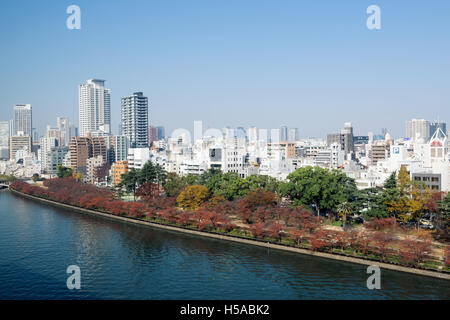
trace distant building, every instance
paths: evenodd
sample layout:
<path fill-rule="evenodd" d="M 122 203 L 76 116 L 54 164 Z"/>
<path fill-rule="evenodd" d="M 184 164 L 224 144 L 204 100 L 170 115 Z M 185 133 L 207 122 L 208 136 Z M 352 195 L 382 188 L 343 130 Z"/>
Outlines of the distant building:
<path fill-rule="evenodd" d="M 430 136 L 430 122 L 424 119 L 413 119 L 411 120 L 406 122 L 406 138 L 410 138 L 413 142 L 418 142 L 425 143 L 429 140 Z"/>
<path fill-rule="evenodd" d="M 352 124 L 350 123 L 346 123 L 344 124 L 344 128 L 340 133 L 336 133 L 328 134 L 327 137 L 327 145 L 329 146 L 334 143 L 336 143 L 340 144 L 342 149 L 345 153 L 347 155 L 353 153 L 354 153 L 354 144 L 353 139 L 354 141 Z"/>
<path fill-rule="evenodd" d="M 57 174 L 57 170 L 58 166 L 63 165 L 64 165 L 64 160 L 67 155 L 69 152 L 69 147 L 67 146 L 57 146 L 59 147 L 54 147 L 50 148 L 47 164 L 45 171 L 50 174 L 55 175 Z"/>
<path fill-rule="evenodd" d="M 90 182 L 97 182 L 97 176 L 96 169 L 101 166 L 105 163 L 105 159 L 100 155 L 87 159 L 86 164 L 86 177 L 85 181 Z"/>
<path fill-rule="evenodd" d="M 15 104 L 14 107 L 14 135 L 18 137 L 20 131 L 23 135 L 32 137 L 32 108 L 30 104 Z"/>
<path fill-rule="evenodd" d="M 57 138 L 53 137 L 44 137 L 40 139 L 40 145 L 39 152 L 41 164 L 41 172 L 43 173 L 47 172 L 48 165 L 51 154 L 50 155 L 51 148 L 57 147 L 59 145 L 59 141 Z"/>
<path fill-rule="evenodd" d="M 356 145 L 368 144 L 369 142 L 369 136 L 354 136 L 353 139 L 353 144 Z"/>
<path fill-rule="evenodd" d="M 0 159 L 5 159 L 9 158 L 9 144 L 10 130 L 9 132 L 10 122 L 8 121 L 0 121 Z"/>
<path fill-rule="evenodd" d="M 165 137 L 165 130 L 164 126 L 159 126 L 157 127 L 158 131 L 158 140 L 164 139 Z"/>
<path fill-rule="evenodd" d="M 69 121 L 69 119 L 65 117 L 57 117 L 57 128 L 60 130 L 61 134 L 61 144 L 59 145 L 63 145 L 68 146 L 70 143 L 72 137 L 77 136 L 78 136 L 78 131 L 77 127 Z"/>
<path fill-rule="evenodd" d="M 384 160 L 390 157 L 390 145 L 389 143 L 384 141 L 378 140 L 379 141 L 375 141 L 371 146 L 370 153 L 371 164 L 376 165 L 378 161 Z"/>
<path fill-rule="evenodd" d="M 110 132 L 111 119 L 110 102 L 110 89 L 106 89 L 104 86 L 105 80 L 93 79 L 88 79 L 87 83 L 79 85 L 79 133 L 81 137 L 85 137 L 88 132 L 100 130 L 101 127 L 108 135 Z"/>
<path fill-rule="evenodd" d="M 10 139 L 10 144 L 9 148 L 10 152 L 10 159 L 15 159 L 16 155 L 16 152 L 25 148 L 26 148 L 27 152 L 31 152 L 31 136 L 27 135 L 25 136 L 11 136 Z"/>
<path fill-rule="evenodd" d="M 154 141 L 158 141 L 159 139 L 158 128 L 153 126 L 149 126 L 148 131 L 148 141 L 149 147 Z"/>
<path fill-rule="evenodd" d="M 149 143 L 148 136 L 148 98 L 144 96 L 142 92 L 135 92 L 130 96 L 121 98 L 121 113 L 122 135 L 127 136 L 129 140 L 131 148 L 138 148 L 147 147 Z"/>
<path fill-rule="evenodd" d="M 96 157 L 101 156 L 104 162 L 107 160 L 107 146 L 105 142 L 105 138 L 103 137 L 89 137 L 90 139 L 92 151 L 92 153 L 91 151 L 92 157 Z"/>
<path fill-rule="evenodd" d="M 114 162 L 118 162 L 127 160 L 129 146 L 129 142 L 127 137 L 123 135 L 119 135 L 113 137 L 112 147 L 114 155 Z"/>
<path fill-rule="evenodd" d="M 288 130 L 287 126 L 281 126 L 280 129 L 280 142 L 284 142 L 288 141 Z"/>
<path fill-rule="evenodd" d="M 290 128 L 288 132 L 288 141 L 291 142 L 295 142 L 299 140 L 299 135 L 298 128 Z"/>
<path fill-rule="evenodd" d="M 436 132 L 439 127 L 442 131 L 442 132 L 446 133 L 447 131 L 446 122 L 434 121 L 430 123 L 430 137 L 432 137 Z"/>
<path fill-rule="evenodd" d="M 86 163 L 88 159 L 92 157 L 92 147 L 90 138 L 86 137 L 72 137 L 70 145 L 70 155 L 71 167 L 75 173 L 79 173 L 86 174 Z"/>

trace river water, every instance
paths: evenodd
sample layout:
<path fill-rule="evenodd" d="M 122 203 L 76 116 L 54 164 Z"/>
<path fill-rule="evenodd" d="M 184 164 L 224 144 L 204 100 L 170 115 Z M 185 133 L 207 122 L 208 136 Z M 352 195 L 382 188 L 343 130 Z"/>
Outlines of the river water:
<path fill-rule="evenodd" d="M 419 276 L 382 269 L 380 290 L 369 290 L 366 285 L 367 275 L 365 266 L 252 246 L 128 224 L 90 216 L 20 198 L 7 191 L 0 191 L 0 299 L 450 299 L 450 281 Z M 68 290 L 66 283 L 69 274 L 65 272 L 69 265 L 78 265 L 81 271 L 81 290 Z"/>

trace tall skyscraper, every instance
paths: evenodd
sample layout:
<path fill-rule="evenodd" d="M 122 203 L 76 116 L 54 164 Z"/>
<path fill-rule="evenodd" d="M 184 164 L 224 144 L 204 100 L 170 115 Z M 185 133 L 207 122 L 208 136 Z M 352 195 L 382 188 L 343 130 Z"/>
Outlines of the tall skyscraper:
<path fill-rule="evenodd" d="M 61 140 L 61 145 L 67 146 L 70 144 L 71 138 L 78 135 L 77 130 L 77 129 L 74 124 L 71 123 L 67 117 L 57 117 L 57 127 L 61 132 L 61 136 L 62 142 Z"/>
<path fill-rule="evenodd" d="M 135 92 L 130 96 L 122 98 L 121 107 L 121 113 L 122 135 L 126 136 L 129 140 L 131 148 L 143 148 L 148 146 L 148 98 L 144 96 L 142 92 Z"/>
<path fill-rule="evenodd" d="M 9 128 L 10 124 L 9 121 L 0 121 L 0 159 L 5 159 L 9 158 L 9 139 L 10 135 Z"/>
<path fill-rule="evenodd" d="M 104 87 L 105 80 L 93 79 L 88 79 L 87 83 L 79 85 L 79 133 L 81 137 L 85 137 L 88 132 L 100 130 L 103 129 L 108 135 L 110 132 L 111 121 L 110 104 L 110 90 Z"/>
<path fill-rule="evenodd" d="M 287 141 L 288 139 L 288 130 L 287 126 L 281 126 L 280 129 L 280 141 L 283 142 Z"/>
<path fill-rule="evenodd" d="M 288 140 L 289 142 L 293 142 L 298 141 L 299 137 L 298 128 L 290 128 L 288 132 Z"/>
<path fill-rule="evenodd" d="M 411 139 L 411 140 L 424 143 L 428 141 L 430 137 L 430 122 L 424 119 L 412 119 L 411 121 L 407 121 L 406 126 L 406 137 Z"/>
<path fill-rule="evenodd" d="M 248 139 L 250 143 L 255 143 L 258 139 L 257 128 L 253 126 L 249 128 L 248 129 Z"/>
<path fill-rule="evenodd" d="M 16 135 L 17 136 L 19 132 L 23 132 L 23 135 L 32 136 L 32 108 L 30 104 L 17 104 L 15 105 L 14 106 L 14 135 Z"/>

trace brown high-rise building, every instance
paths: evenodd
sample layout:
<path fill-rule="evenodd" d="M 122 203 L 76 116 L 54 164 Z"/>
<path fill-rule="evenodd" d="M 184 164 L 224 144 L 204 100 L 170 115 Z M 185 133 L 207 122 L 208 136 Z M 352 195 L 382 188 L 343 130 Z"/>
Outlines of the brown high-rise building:
<path fill-rule="evenodd" d="M 70 144 L 70 154 L 71 166 L 73 170 L 77 173 L 81 173 L 86 174 L 86 160 L 92 157 L 92 151 L 91 138 L 85 137 L 72 137 Z"/>
<path fill-rule="evenodd" d="M 91 137 L 90 140 L 91 140 L 92 152 L 92 157 L 102 156 L 104 162 L 108 161 L 107 160 L 107 148 L 104 137 Z"/>

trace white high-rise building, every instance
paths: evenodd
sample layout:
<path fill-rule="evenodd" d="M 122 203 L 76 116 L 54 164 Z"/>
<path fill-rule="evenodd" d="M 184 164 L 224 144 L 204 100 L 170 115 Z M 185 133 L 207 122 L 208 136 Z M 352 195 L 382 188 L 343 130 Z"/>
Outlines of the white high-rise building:
<path fill-rule="evenodd" d="M 248 128 L 248 139 L 250 143 L 255 143 L 258 139 L 257 128 L 253 126 L 253 127 Z"/>
<path fill-rule="evenodd" d="M 49 161 L 51 154 L 50 155 L 51 148 L 58 146 L 58 139 L 54 137 L 44 137 L 40 139 L 40 148 L 38 152 L 40 161 L 41 161 L 41 172 L 45 172 L 47 170 Z"/>
<path fill-rule="evenodd" d="M 407 121 L 406 126 L 406 137 L 411 139 L 414 142 L 426 143 L 430 138 L 430 122 L 424 119 L 412 119 L 411 121 Z"/>
<path fill-rule="evenodd" d="M 89 79 L 86 84 L 79 85 L 79 133 L 81 137 L 85 137 L 88 132 L 95 131 L 102 129 L 108 134 L 110 133 L 111 122 L 110 103 L 110 89 L 105 88 L 104 85 L 105 80 L 93 79 Z"/>
<path fill-rule="evenodd" d="M 129 144 L 127 136 L 119 135 L 118 136 L 114 136 L 112 144 L 113 144 L 114 154 L 114 162 L 124 161 L 127 160 Z"/>
<path fill-rule="evenodd" d="M 130 96 L 122 98 L 121 105 L 121 113 L 122 135 L 126 136 L 129 140 L 130 146 L 132 148 L 144 148 L 148 146 L 148 98 L 144 96 L 142 92 L 135 92 Z"/>
<path fill-rule="evenodd" d="M 32 135 L 32 108 L 30 104 L 18 104 L 14 105 L 14 135 L 18 135 L 18 132 L 22 132 L 25 136 L 27 135 L 31 137 Z"/>
<path fill-rule="evenodd" d="M 299 137 L 298 128 L 290 128 L 288 132 L 288 141 L 291 142 L 295 142 L 299 140 Z"/>
<path fill-rule="evenodd" d="M 10 134 L 9 129 L 10 125 L 9 121 L 0 121 L 0 159 L 4 159 L 9 157 L 9 138 Z"/>

